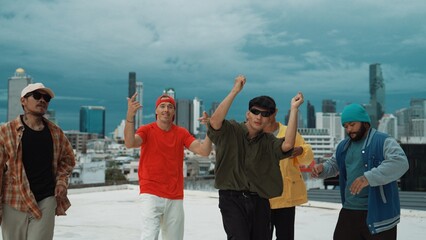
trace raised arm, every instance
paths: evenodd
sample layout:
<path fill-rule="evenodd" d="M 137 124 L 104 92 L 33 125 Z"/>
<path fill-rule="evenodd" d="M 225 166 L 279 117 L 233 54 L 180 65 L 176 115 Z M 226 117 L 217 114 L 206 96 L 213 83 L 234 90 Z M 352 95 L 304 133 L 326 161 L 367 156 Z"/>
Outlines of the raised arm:
<path fill-rule="evenodd" d="M 210 153 L 212 149 L 212 142 L 206 133 L 206 136 L 204 140 L 202 141 L 196 140 L 192 142 L 189 148 L 189 150 L 193 152 L 202 156 L 208 156 Z M 199 117 L 201 124 L 205 124 L 207 126 L 208 121 L 209 123 L 209 117 L 208 115 L 204 110 L 203 115 L 200 119 Z"/>
<path fill-rule="evenodd" d="M 125 124 L 124 132 L 124 136 L 125 146 L 128 148 L 132 148 L 139 147 L 142 143 L 142 139 L 140 136 L 136 135 L 135 134 L 134 117 L 137 111 L 142 107 L 139 102 L 136 101 L 137 92 L 132 97 L 127 99 L 128 103 L 128 107 Z"/>
<path fill-rule="evenodd" d="M 243 88 L 244 84 L 246 83 L 246 79 L 244 75 L 240 75 L 235 78 L 235 80 L 234 85 L 230 92 L 222 101 L 211 117 L 210 120 L 210 126 L 214 129 L 219 130 L 222 126 L 223 120 L 224 120 L 230 107 L 231 107 L 233 101 L 237 95 Z"/>
<path fill-rule="evenodd" d="M 290 150 L 294 147 L 297 130 L 297 123 L 299 107 L 303 102 L 304 100 L 303 95 L 300 91 L 296 96 L 292 98 L 291 103 L 290 114 L 286 132 L 285 135 L 285 139 L 281 147 L 283 152 L 286 152 Z"/>

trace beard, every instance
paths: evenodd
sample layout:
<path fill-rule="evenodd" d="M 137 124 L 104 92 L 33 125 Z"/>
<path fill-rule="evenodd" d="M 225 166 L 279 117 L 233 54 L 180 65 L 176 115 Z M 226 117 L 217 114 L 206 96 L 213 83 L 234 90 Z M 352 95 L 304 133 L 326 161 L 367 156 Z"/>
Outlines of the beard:
<path fill-rule="evenodd" d="M 365 124 L 361 124 L 361 126 L 359 130 L 355 132 L 352 132 L 348 134 L 352 141 L 358 141 L 362 139 L 364 138 L 362 137 L 364 137 L 367 130 L 367 127 L 366 129 Z M 356 135 L 352 137 L 353 134 L 354 134 Z"/>

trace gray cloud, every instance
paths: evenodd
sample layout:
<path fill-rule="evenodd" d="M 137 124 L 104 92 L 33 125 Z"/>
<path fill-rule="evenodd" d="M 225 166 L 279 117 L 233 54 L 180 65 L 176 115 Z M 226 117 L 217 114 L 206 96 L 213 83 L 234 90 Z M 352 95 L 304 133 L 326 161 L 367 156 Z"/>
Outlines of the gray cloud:
<path fill-rule="evenodd" d="M 422 24 L 426 7 L 426 1 L 420 0 L 407 2 L 392 0 L 342 2 L 329 0 L 321 1 L 272 0 L 232 1 L 218 0 L 209 2 L 192 0 L 168 1 L 126 0 L 122 1 L 106 0 L 42 1 L 4 0 L 0 12 L 0 27 L 2 31 L 0 38 L 0 79 L 8 79 L 18 67 L 22 67 L 37 80 L 51 86 L 59 96 L 52 105 L 66 128 L 78 119 L 78 110 L 81 105 L 106 105 L 109 129 L 118 125 L 126 110 L 127 79 L 129 70 L 137 72 L 137 79 L 145 84 L 145 118 L 153 117 L 153 102 L 165 87 L 174 87 L 179 98 L 201 97 L 208 107 L 211 101 L 219 101 L 229 90 L 236 75 L 242 72 L 248 76 L 248 83 L 236 103 L 230 116 L 243 116 L 248 98 L 261 93 L 273 96 L 279 100 L 282 110 L 288 107 L 287 101 L 300 89 L 320 110 L 320 101 L 324 98 L 332 98 L 343 104 L 349 101 L 368 102 L 368 65 L 377 62 L 382 63 L 388 98 L 393 99 L 391 94 L 398 94 L 399 102 L 392 102 L 390 111 L 408 104 L 410 98 L 424 95 L 426 70 L 422 62 L 426 36 L 426 27 Z M 4 91 L 8 86 L 4 84 L 0 88 L 0 118 L 6 107 Z"/>

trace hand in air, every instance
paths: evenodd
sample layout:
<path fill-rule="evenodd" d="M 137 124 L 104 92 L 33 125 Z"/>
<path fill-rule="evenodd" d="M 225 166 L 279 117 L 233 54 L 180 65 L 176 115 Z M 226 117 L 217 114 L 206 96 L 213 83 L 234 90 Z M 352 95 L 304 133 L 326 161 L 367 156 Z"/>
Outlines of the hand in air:
<path fill-rule="evenodd" d="M 300 105 L 304 102 L 304 98 L 302 92 L 298 92 L 295 97 L 292 98 L 291 103 L 291 107 L 298 108 L 299 108 Z"/>
<path fill-rule="evenodd" d="M 208 122 L 209 122 L 210 118 L 206 112 L 204 110 L 202 117 L 199 118 L 198 120 L 199 120 L 201 124 L 203 124 L 207 126 Z"/>
<path fill-rule="evenodd" d="M 244 75 L 239 75 L 235 78 L 234 87 L 233 85 L 233 90 L 237 92 L 237 93 L 241 91 L 243 88 L 246 82 L 246 79 Z"/>
<path fill-rule="evenodd" d="M 128 104 L 128 115 L 131 114 L 131 116 L 134 116 L 139 109 L 143 107 L 141 105 L 137 100 L 136 102 L 137 93 L 135 93 L 131 98 L 127 98 Z"/>

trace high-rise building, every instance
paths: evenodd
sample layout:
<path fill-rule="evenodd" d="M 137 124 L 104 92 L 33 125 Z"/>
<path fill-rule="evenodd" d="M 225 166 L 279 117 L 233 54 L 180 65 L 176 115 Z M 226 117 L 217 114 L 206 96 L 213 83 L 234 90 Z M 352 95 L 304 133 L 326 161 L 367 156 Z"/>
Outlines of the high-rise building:
<path fill-rule="evenodd" d="M 197 97 L 196 96 L 193 100 L 192 109 L 192 124 L 190 133 L 191 132 L 196 136 L 198 136 L 199 132 L 203 130 L 199 120 L 198 119 L 200 118 L 202 111 L 203 101 Z"/>
<path fill-rule="evenodd" d="M 220 103 L 221 102 L 212 102 L 211 105 L 211 107 L 209 111 L 209 116 L 212 116 L 214 112 L 215 112 L 218 107 Z"/>
<path fill-rule="evenodd" d="M 334 137 L 330 135 L 329 130 L 327 129 L 322 129 L 302 128 L 297 129 L 304 139 L 306 143 L 310 144 L 312 148 L 314 154 L 314 158 L 317 163 L 322 159 L 329 157 L 333 154 L 335 144 L 334 141 Z"/>
<path fill-rule="evenodd" d="M 412 123 L 411 121 L 412 127 L 412 132 L 411 136 L 416 137 L 426 138 L 426 119 L 412 119 Z"/>
<path fill-rule="evenodd" d="M 385 114 L 379 121 L 380 125 L 379 123 L 378 130 L 380 131 L 388 134 L 393 137 L 393 138 L 398 139 L 398 128 L 397 119 L 394 115 L 390 114 Z"/>
<path fill-rule="evenodd" d="M 7 117 L 7 121 L 10 121 L 14 119 L 19 115 L 22 114 L 22 107 L 20 101 L 21 96 L 20 95 L 22 90 L 28 85 L 32 83 L 32 78 L 28 75 L 26 75 L 25 70 L 21 68 L 17 68 L 13 77 L 12 75 L 8 80 L 8 100 Z"/>
<path fill-rule="evenodd" d="M 426 137 L 426 99 L 424 98 L 412 98 L 410 102 L 410 121 L 411 119 L 409 126 L 410 135 L 416 137 Z"/>
<path fill-rule="evenodd" d="M 344 129 L 341 124 L 341 115 L 338 113 L 327 113 L 317 112 L 316 115 L 316 128 L 319 129 L 327 129 L 329 133 L 333 138 L 334 142 L 334 144 L 336 144 L 345 138 L 345 133 Z"/>
<path fill-rule="evenodd" d="M 298 128 L 304 128 L 304 125 L 303 116 L 301 112 L 300 111 L 297 117 L 297 124 Z M 289 109 L 287 113 L 284 117 L 284 124 L 287 125 L 288 125 L 288 123 L 290 115 L 291 110 Z"/>
<path fill-rule="evenodd" d="M 134 72 L 129 72 L 128 87 L 128 96 L 129 98 L 133 96 L 136 91 L 136 73 Z"/>
<path fill-rule="evenodd" d="M 307 107 L 307 128 L 316 128 L 315 110 L 314 106 L 308 100 Z"/>
<path fill-rule="evenodd" d="M 72 130 L 70 131 L 64 131 L 64 133 L 71 144 L 73 149 L 77 151 L 77 152 L 86 153 L 87 151 L 87 144 L 90 139 L 97 139 L 99 134 L 83 132 Z"/>
<path fill-rule="evenodd" d="M 398 131 L 399 141 L 403 136 L 404 138 L 415 137 L 426 138 L 426 128 L 425 124 L 426 120 L 426 98 L 413 98 L 410 102 L 410 107 L 401 109 L 396 111 L 395 115 L 398 119 L 397 124 L 398 122 Z"/>
<path fill-rule="evenodd" d="M 400 109 L 395 112 L 395 116 L 397 119 L 397 125 L 398 139 L 401 137 L 406 137 L 410 135 L 409 133 L 410 115 L 410 109 L 408 108 L 402 108 L 404 109 Z"/>
<path fill-rule="evenodd" d="M 138 95 L 137 96 L 137 100 L 143 107 L 143 83 L 141 82 L 136 82 L 136 91 Z M 143 123 L 143 108 L 141 108 L 136 112 L 135 119 L 135 128 L 138 129 Z"/>
<path fill-rule="evenodd" d="M 101 106 L 82 106 L 80 109 L 80 132 L 94 133 L 98 134 L 100 138 L 104 138 L 105 136 L 105 107 Z"/>
<path fill-rule="evenodd" d="M 381 67 L 379 63 L 375 63 L 370 65 L 369 80 L 370 102 L 366 109 L 370 116 L 371 120 L 371 126 L 377 129 L 380 120 L 385 112 L 385 88 L 384 79 L 382 73 Z"/>
<path fill-rule="evenodd" d="M 414 98 L 410 100 L 410 114 L 412 119 L 422 119 L 426 118 L 426 98 Z"/>
<path fill-rule="evenodd" d="M 323 100 L 322 101 L 322 112 L 325 113 L 336 113 L 336 101 L 329 99 L 325 99 Z"/>
<path fill-rule="evenodd" d="M 136 73 L 134 72 L 129 72 L 128 87 L 128 97 L 131 98 L 133 96 L 136 91 Z M 135 122 L 135 118 L 137 117 L 134 117 L 132 121 Z"/>
<path fill-rule="evenodd" d="M 190 133 L 191 131 L 192 121 L 193 117 L 193 113 L 192 109 L 193 101 L 188 99 L 177 99 L 176 102 L 176 107 L 175 118 L 176 124 L 182 127 L 187 129 Z"/>

